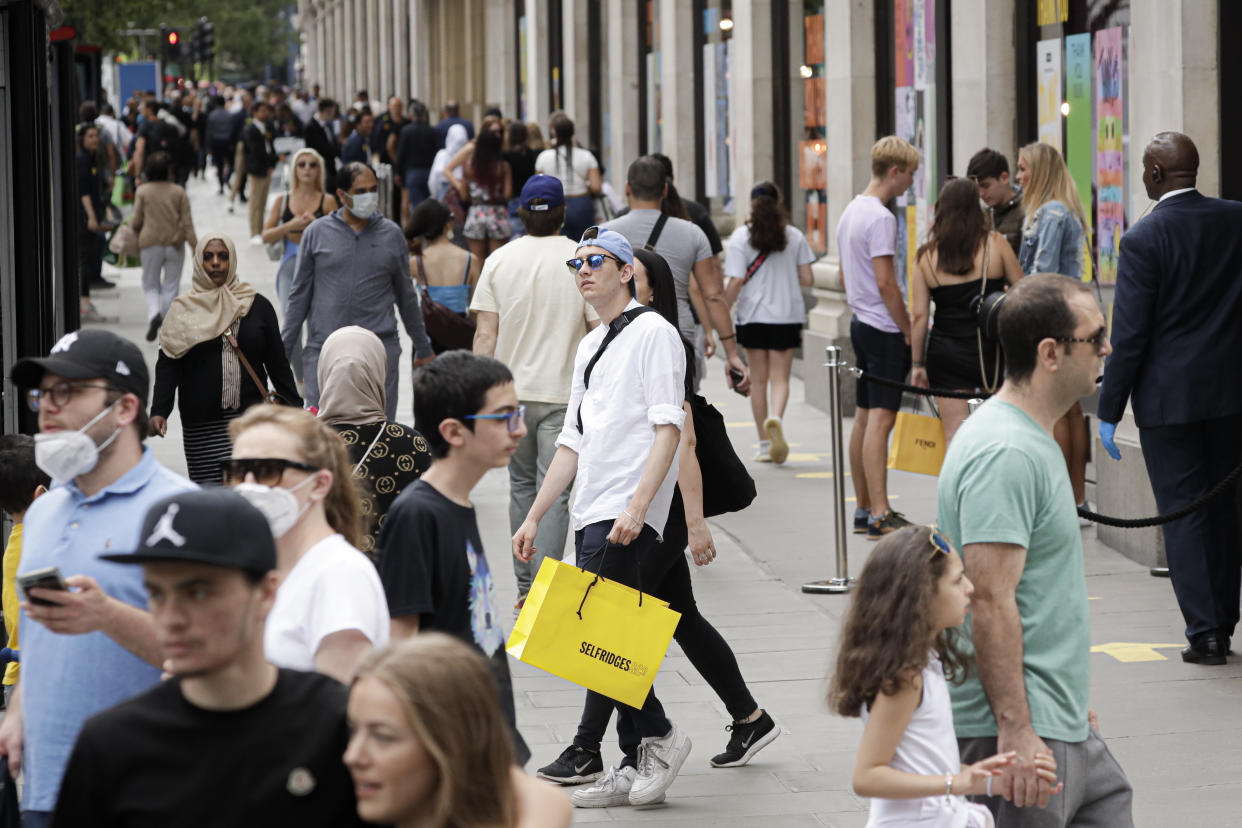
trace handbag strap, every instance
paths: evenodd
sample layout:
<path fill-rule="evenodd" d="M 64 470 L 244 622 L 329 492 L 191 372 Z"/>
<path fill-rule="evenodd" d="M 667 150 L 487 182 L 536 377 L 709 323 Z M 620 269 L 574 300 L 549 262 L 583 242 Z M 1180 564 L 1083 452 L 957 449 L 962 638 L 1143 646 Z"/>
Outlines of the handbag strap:
<path fill-rule="evenodd" d="M 984 384 L 984 390 L 990 394 L 995 392 L 999 384 L 1000 358 L 998 343 L 995 366 L 990 384 L 987 377 L 986 364 L 983 353 L 982 331 L 977 323 L 976 330 L 979 363 L 981 372 L 980 376 Z M 985 238 L 984 254 L 981 271 L 980 307 L 986 294 L 988 272 L 990 261 L 990 251 L 991 231 L 989 230 Z"/>
<path fill-rule="evenodd" d="M 766 260 L 770 251 L 764 251 L 757 256 L 748 266 L 743 280 L 743 284 L 747 283 L 754 275 Z"/>
<path fill-rule="evenodd" d="M 425 290 L 427 284 L 422 255 L 415 255 L 416 269 L 416 279 Z"/>
<path fill-rule="evenodd" d="M 379 441 L 386 428 L 386 424 L 382 421 L 375 437 L 371 442 L 363 456 L 353 468 L 351 472 L 351 477 L 356 475 L 358 471 L 369 456 L 371 452 Z"/>
<path fill-rule="evenodd" d="M 262 398 L 269 401 L 271 400 L 271 392 L 266 388 L 240 348 L 231 330 L 226 330 L 224 334 L 239 360 L 246 370 L 260 392 Z"/>
<path fill-rule="evenodd" d="M 669 218 L 668 214 L 661 213 L 643 247 L 650 251 L 654 251 L 658 240 Z"/>
<path fill-rule="evenodd" d="M 623 312 L 610 323 L 608 331 L 583 371 L 584 391 L 589 387 L 590 377 L 596 364 L 604 352 L 615 338 L 626 328 L 633 319 L 644 313 L 655 311 L 651 307 L 643 305 Z M 577 413 L 577 424 L 580 435 L 583 431 L 583 422 L 581 414 L 581 401 Z"/>

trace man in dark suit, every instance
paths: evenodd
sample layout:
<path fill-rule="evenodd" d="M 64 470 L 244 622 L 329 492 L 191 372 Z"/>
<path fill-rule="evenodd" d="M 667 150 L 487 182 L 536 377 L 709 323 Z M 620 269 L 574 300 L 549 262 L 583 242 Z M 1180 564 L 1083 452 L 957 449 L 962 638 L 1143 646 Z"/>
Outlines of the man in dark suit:
<path fill-rule="evenodd" d="M 1129 398 L 1158 508 L 1163 514 L 1185 507 L 1227 476 L 1242 460 L 1242 311 L 1242 204 L 1203 196 L 1195 188 L 1199 157 L 1191 138 L 1177 132 L 1158 133 L 1143 153 L 1143 180 L 1149 198 L 1158 201 L 1151 213 L 1136 224 L 1121 238 L 1112 330 L 1113 353 L 1107 362 L 1098 408 L 1101 443 L 1114 459 L 1121 458 L 1113 437 Z M 1185 620 L 1189 646 L 1181 650 L 1184 662 L 1223 665 L 1239 614 L 1242 555 L 1233 489 L 1190 515 L 1163 526 L 1165 545 L 1173 587 Z"/>
<path fill-rule="evenodd" d="M 339 144 L 335 136 L 334 123 L 336 116 L 336 102 L 329 98 L 323 98 L 318 101 L 316 114 L 309 119 L 304 130 L 304 138 L 306 146 L 317 151 L 324 160 L 324 187 L 326 193 L 334 193 L 336 189 L 336 176 L 337 160 L 340 155 Z"/>

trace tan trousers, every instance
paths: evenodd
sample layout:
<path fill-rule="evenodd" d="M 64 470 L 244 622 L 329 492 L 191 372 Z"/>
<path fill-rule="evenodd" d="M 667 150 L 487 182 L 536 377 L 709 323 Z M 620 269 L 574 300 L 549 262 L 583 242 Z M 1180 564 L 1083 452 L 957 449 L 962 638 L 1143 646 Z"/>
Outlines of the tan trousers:
<path fill-rule="evenodd" d="M 262 231 L 265 217 L 265 210 L 271 179 L 270 175 L 263 176 L 247 175 L 249 191 L 249 220 L 251 237 L 260 235 Z"/>

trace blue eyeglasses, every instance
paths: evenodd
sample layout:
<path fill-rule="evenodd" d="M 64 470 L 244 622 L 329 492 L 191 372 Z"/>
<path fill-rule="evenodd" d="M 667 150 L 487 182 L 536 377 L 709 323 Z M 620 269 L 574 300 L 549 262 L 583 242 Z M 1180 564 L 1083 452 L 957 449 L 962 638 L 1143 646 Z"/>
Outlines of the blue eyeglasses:
<path fill-rule="evenodd" d="M 526 409 L 525 405 L 519 405 L 517 408 L 510 412 L 487 414 L 466 415 L 463 419 L 470 420 L 505 420 L 507 427 L 508 433 L 516 433 L 519 429 L 523 421 Z"/>
<path fill-rule="evenodd" d="M 581 268 L 584 262 L 588 265 L 591 271 L 598 271 L 602 266 L 605 259 L 611 259 L 617 262 L 619 266 L 624 266 L 625 262 L 615 256 L 604 254 L 593 254 L 584 258 L 580 257 L 571 259 L 566 261 L 566 266 L 572 274 L 576 274 Z"/>

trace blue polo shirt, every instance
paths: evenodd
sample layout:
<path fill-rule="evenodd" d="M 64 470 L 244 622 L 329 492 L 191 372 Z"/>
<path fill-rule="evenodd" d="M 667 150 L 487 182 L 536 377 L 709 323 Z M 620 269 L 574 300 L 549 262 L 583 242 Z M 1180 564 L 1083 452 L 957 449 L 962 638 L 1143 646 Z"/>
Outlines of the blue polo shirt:
<path fill-rule="evenodd" d="M 19 625 L 22 632 L 22 669 L 20 681 L 25 743 L 23 766 L 26 775 L 22 810 L 53 811 L 71 750 L 86 719 L 156 684 L 161 673 L 100 632 L 78 635 L 59 635 L 23 615 Z M 147 600 L 141 567 L 100 561 L 98 555 L 136 549 L 144 518 L 151 505 L 163 498 L 196 486 L 158 464 L 149 448 L 144 448 L 140 462 L 107 488 L 87 498 L 74 483 L 56 485 L 29 507 L 24 526 L 22 572 L 56 565 L 65 577 L 81 574 L 93 577 L 107 595 L 146 610 Z"/>

